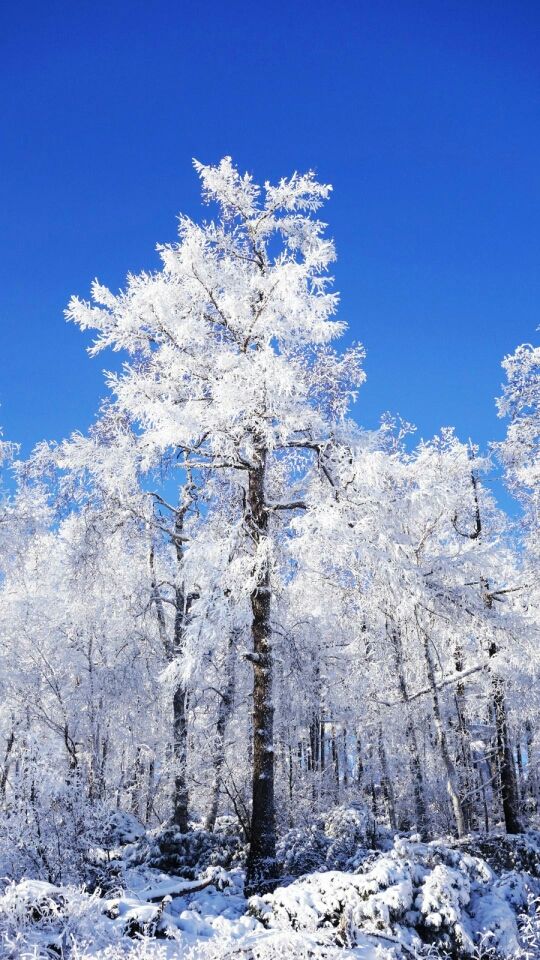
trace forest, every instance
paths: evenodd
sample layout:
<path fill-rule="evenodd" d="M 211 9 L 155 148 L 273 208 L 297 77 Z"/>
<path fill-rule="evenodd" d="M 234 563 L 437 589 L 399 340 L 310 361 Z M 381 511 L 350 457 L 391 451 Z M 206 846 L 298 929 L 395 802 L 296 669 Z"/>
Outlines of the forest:
<path fill-rule="evenodd" d="M 388 412 L 374 431 L 361 426 L 365 349 L 347 339 L 331 274 L 336 249 L 319 214 L 332 189 L 310 172 L 259 185 L 226 157 L 217 166 L 194 163 L 205 207 L 199 221 L 180 215 L 177 243 L 158 246 L 161 269 L 129 276 L 118 294 L 94 280 L 89 299 L 71 298 L 65 318 L 93 336 L 90 355 L 118 353 L 121 361 L 106 377 L 103 400 L 92 428 L 57 443 L 43 441 L 24 459 L 6 424 L 0 444 L 0 950 L 4 957 L 211 958 L 459 958 L 540 957 L 540 347 L 524 343 L 503 359 L 498 409 L 507 434 L 484 450 L 446 425 L 430 440 L 416 440 L 415 426 Z M 501 475 L 511 509 L 502 510 L 493 491 Z"/>

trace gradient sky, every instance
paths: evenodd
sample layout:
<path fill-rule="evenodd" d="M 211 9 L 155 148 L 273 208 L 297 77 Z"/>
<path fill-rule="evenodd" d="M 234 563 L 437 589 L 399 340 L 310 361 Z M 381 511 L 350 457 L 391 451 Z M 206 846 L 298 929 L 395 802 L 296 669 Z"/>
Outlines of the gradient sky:
<path fill-rule="evenodd" d="M 459 436 L 484 444 L 504 433 L 493 404 L 502 380 L 500 360 L 520 342 L 533 340 L 539 323 L 540 157 L 540 6 L 537 2 L 376 0 L 353 2 L 228 2 L 43 0 L 4 4 L 0 15 L 3 140 L 1 151 L 0 417 L 5 437 L 22 442 L 25 453 L 41 438 L 59 438 L 89 425 L 103 393 L 102 368 L 115 362 L 104 354 L 91 361 L 85 353 L 85 337 L 62 319 L 71 292 L 86 296 L 93 276 L 118 289 L 127 271 L 157 266 L 155 243 L 175 239 L 177 212 L 200 216 L 198 185 L 190 158 L 214 163 L 227 153 L 262 180 L 313 167 L 335 190 L 324 214 L 339 251 L 335 274 L 351 336 L 366 344 L 368 381 L 358 402 L 358 418 L 373 427 L 385 409 L 416 422 L 419 436 L 429 437 L 443 425 L 455 425 Z"/>

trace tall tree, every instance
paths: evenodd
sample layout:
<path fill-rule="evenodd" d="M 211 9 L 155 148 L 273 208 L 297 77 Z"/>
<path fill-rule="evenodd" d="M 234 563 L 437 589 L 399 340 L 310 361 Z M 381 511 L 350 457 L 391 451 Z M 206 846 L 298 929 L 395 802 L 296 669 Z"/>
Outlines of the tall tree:
<path fill-rule="evenodd" d="M 116 296 L 96 282 L 92 287 L 93 304 L 72 299 L 67 316 L 82 327 L 99 331 L 92 354 L 106 347 L 126 351 L 132 358 L 119 375 L 109 375 L 115 413 L 134 424 L 142 461 L 149 468 L 168 457 L 193 475 L 229 471 L 242 491 L 243 517 L 252 563 L 248 584 L 251 612 L 253 687 L 253 781 L 251 841 L 247 875 L 248 893 L 262 889 L 273 874 L 275 853 L 272 619 L 273 579 L 277 530 L 297 510 L 306 507 L 301 498 L 307 473 L 324 467 L 324 449 L 343 417 L 353 389 L 361 380 L 362 350 L 353 349 L 340 359 L 326 346 L 345 326 L 331 319 L 338 305 L 337 295 L 328 291 L 327 268 L 334 258 L 333 244 L 323 235 L 324 225 L 312 216 L 329 194 L 330 188 L 317 182 L 312 172 L 259 187 L 226 158 L 215 167 L 195 163 L 206 201 L 218 203 L 219 220 L 197 224 L 185 216 L 180 217 L 179 243 L 160 247 L 163 270 L 129 277 L 125 291 Z"/>

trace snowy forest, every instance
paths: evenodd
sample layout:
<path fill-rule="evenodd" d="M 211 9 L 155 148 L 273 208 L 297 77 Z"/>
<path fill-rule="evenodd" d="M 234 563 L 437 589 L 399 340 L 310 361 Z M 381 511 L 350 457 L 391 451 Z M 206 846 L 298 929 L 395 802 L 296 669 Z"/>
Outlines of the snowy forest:
<path fill-rule="evenodd" d="M 417 441 L 414 425 L 385 412 L 376 430 L 361 427 L 364 349 L 348 340 L 331 274 L 336 249 L 319 212 L 332 189 L 309 172 L 259 186 L 227 157 L 216 165 L 195 164 L 205 206 L 198 221 L 180 215 L 177 243 L 158 246 L 161 269 L 128 276 L 122 292 L 114 293 L 96 281 L 67 305 L 66 319 L 94 336 L 90 355 L 118 353 L 122 364 L 107 374 L 99 413 L 90 431 L 39 445 L 25 458 L 4 423 L 0 512 L 0 948 L 4 957 L 279 958 L 540 958 L 540 684 L 540 346 L 520 344 L 503 362 L 498 411 L 506 426 L 505 439 L 483 450 L 445 425 L 431 440 Z M 511 510 L 500 509 L 492 480 L 502 474 Z"/>

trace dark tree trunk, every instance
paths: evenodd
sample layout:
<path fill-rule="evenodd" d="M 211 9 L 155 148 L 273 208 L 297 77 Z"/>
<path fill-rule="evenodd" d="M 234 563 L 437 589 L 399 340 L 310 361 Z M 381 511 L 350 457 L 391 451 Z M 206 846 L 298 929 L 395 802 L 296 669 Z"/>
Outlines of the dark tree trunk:
<path fill-rule="evenodd" d="M 363 786 L 364 772 L 364 766 L 362 752 L 362 742 L 359 734 L 357 730 L 356 735 L 356 753 L 355 776 L 356 785 L 360 790 Z"/>
<path fill-rule="evenodd" d="M 533 761 L 533 732 L 531 723 L 527 720 L 525 724 L 526 752 L 527 790 L 532 804 L 532 809 L 536 812 L 538 808 L 538 780 L 535 767 Z"/>
<path fill-rule="evenodd" d="M 494 674 L 492 678 L 493 701 L 495 720 L 497 757 L 501 788 L 501 798 L 506 831 L 510 834 L 521 833 L 522 827 L 519 816 L 519 800 L 512 753 L 508 731 L 507 716 L 503 680 Z"/>
<path fill-rule="evenodd" d="M 173 812 L 172 821 L 182 834 L 187 832 L 189 820 L 188 809 L 189 800 L 186 775 L 187 757 L 187 736 L 188 732 L 187 715 L 187 692 L 184 684 L 179 682 L 175 688 L 173 696 L 173 756 L 175 772 L 173 795 Z M 183 650 L 185 626 L 192 598 L 185 598 L 182 588 L 176 587 L 176 605 L 173 650 L 175 659 L 181 657 Z"/>
<path fill-rule="evenodd" d="M 335 799 L 336 804 L 339 804 L 340 782 L 340 769 L 339 756 L 338 743 L 335 726 L 332 723 L 331 732 L 331 741 L 332 763 L 334 777 Z"/>
<path fill-rule="evenodd" d="M 343 773 L 343 784 L 345 789 L 348 789 L 349 779 L 348 754 L 347 745 L 348 739 L 347 730 L 344 728 L 342 732 L 343 761 L 342 763 Z"/>
<path fill-rule="evenodd" d="M 11 755 L 15 742 L 15 727 L 13 726 L 8 737 L 5 753 L 4 761 L 0 777 L 0 797 L 4 799 L 6 792 L 6 788 L 11 762 Z"/>
<path fill-rule="evenodd" d="M 293 811 L 294 785 L 294 759 L 292 746 L 289 740 L 288 749 L 288 762 L 287 767 L 288 789 L 288 793 L 289 807 L 288 814 L 289 828 L 292 828 L 294 824 Z"/>
<path fill-rule="evenodd" d="M 503 679 L 492 670 L 491 677 L 493 700 L 493 709 L 495 721 L 497 761 L 501 788 L 501 798 L 506 831 L 510 834 L 516 834 L 521 832 L 522 828 L 519 815 L 519 800 L 513 759 L 507 720 L 507 713 Z M 492 610 L 493 605 L 493 598 L 489 590 L 489 584 L 485 580 L 482 584 L 485 608 Z M 490 659 L 497 654 L 498 650 L 496 643 L 492 642 L 489 647 L 488 652 Z"/>
<path fill-rule="evenodd" d="M 187 833 L 189 822 L 189 799 L 187 783 L 187 737 L 188 733 L 187 712 L 187 691 L 183 682 L 178 682 L 173 695 L 173 757 L 175 772 L 173 795 L 173 810 L 172 821 L 181 833 Z M 177 660 L 183 656 L 184 650 L 185 631 L 189 618 L 191 606 L 196 597 L 194 594 L 185 594 L 182 571 L 184 517 L 191 502 L 188 498 L 187 504 L 178 509 L 176 516 L 174 531 L 174 539 L 177 561 L 177 578 L 175 590 L 175 614 L 172 650 L 172 659 Z"/>
<path fill-rule="evenodd" d="M 320 754 L 321 738 L 320 719 L 318 715 L 313 718 L 309 729 L 310 739 L 310 748 L 308 769 L 312 771 L 318 771 L 320 768 Z"/>
<path fill-rule="evenodd" d="M 428 832 L 427 815 L 423 774 L 416 733 L 410 711 L 408 692 L 404 669 L 404 659 L 401 635 L 397 626 L 388 626 L 388 635 L 393 648 L 396 672 L 397 676 L 399 697 L 406 713 L 405 737 L 410 759 L 410 768 L 412 776 L 416 826 L 422 837 L 426 837 Z"/>
<path fill-rule="evenodd" d="M 276 872 L 275 855 L 274 762 L 273 728 L 274 712 L 272 693 L 272 660 L 270 615 L 271 604 L 270 570 L 265 557 L 260 566 L 257 584 L 251 595 L 253 652 L 250 657 L 254 672 L 253 703 L 253 781 L 251 835 L 246 874 L 246 896 L 270 890 Z M 268 514 L 265 504 L 266 450 L 259 449 L 257 466 L 249 471 L 248 499 L 250 532 L 257 547 L 264 551 L 268 533 Z"/>
<path fill-rule="evenodd" d="M 378 751 L 381 768 L 381 789 L 384 800 L 390 828 L 392 830 L 396 830 L 397 824 L 395 810 L 395 803 L 393 787 L 389 773 L 386 749 L 383 736 L 382 725 L 379 723 L 378 738 Z"/>
<path fill-rule="evenodd" d="M 470 749 L 465 709 L 466 700 L 465 695 L 465 687 L 463 681 L 458 681 L 456 685 L 455 699 L 458 748 L 456 755 L 456 762 L 459 773 L 459 780 L 461 787 L 461 799 L 467 830 L 471 830 L 473 825 L 474 805 L 473 801 L 474 787 L 473 766 Z M 458 642 L 454 650 L 454 665 L 457 673 L 463 672 L 464 667 L 462 645 Z"/>
<path fill-rule="evenodd" d="M 175 766 L 175 771 L 173 797 L 173 814 L 172 821 L 181 833 L 186 833 L 188 829 L 189 818 L 188 813 L 188 804 L 189 800 L 186 776 L 187 748 L 187 703 L 186 692 L 183 685 L 178 685 L 173 696 L 173 754 Z"/>
<path fill-rule="evenodd" d="M 155 762 L 154 757 L 151 757 L 148 766 L 147 791 L 145 809 L 145 816 L 144 823 L 148 824 L 150 821 L 153 809 L 153 804 L 155 788 Z"/>

